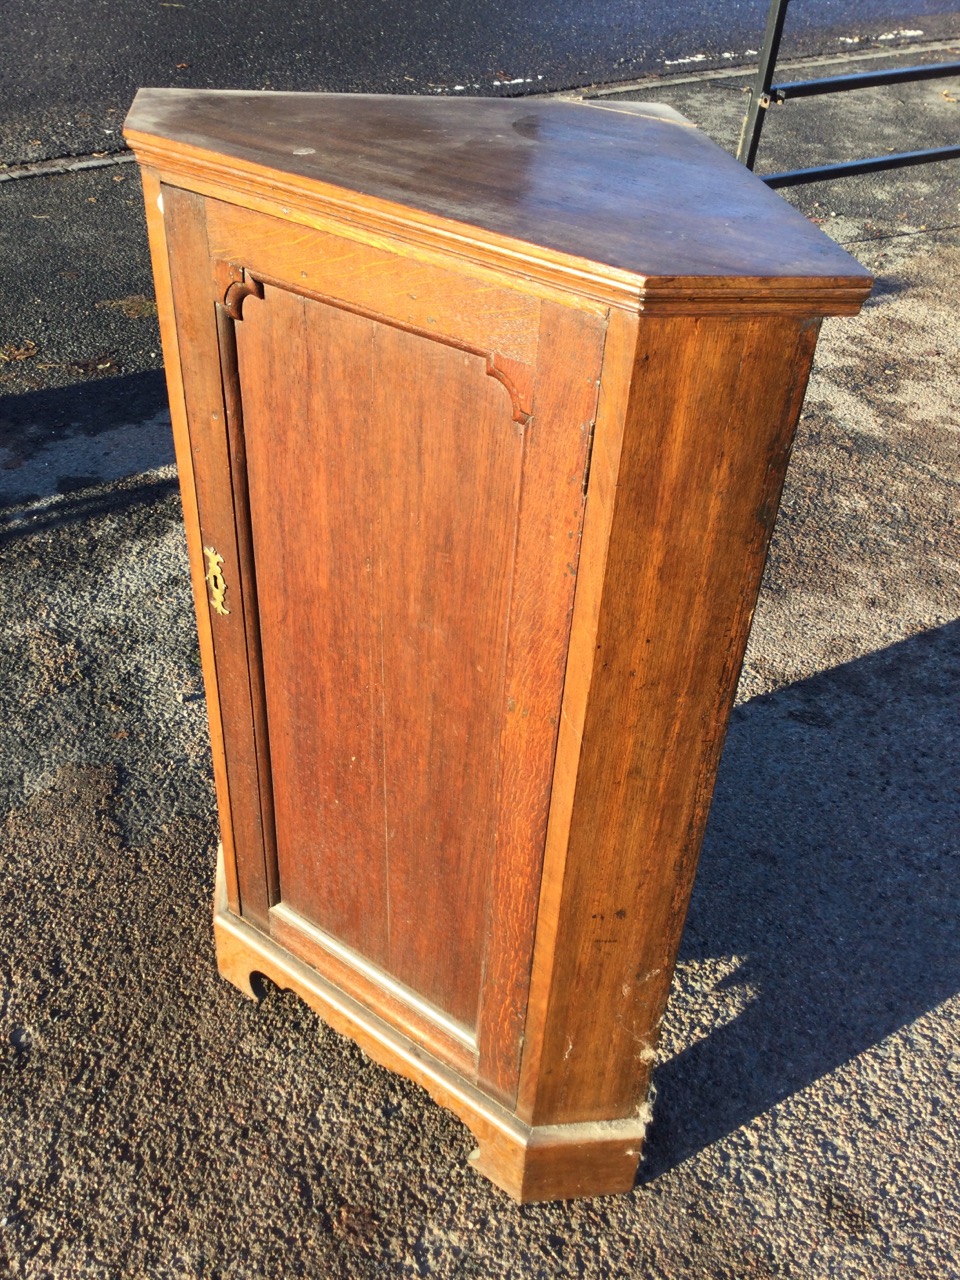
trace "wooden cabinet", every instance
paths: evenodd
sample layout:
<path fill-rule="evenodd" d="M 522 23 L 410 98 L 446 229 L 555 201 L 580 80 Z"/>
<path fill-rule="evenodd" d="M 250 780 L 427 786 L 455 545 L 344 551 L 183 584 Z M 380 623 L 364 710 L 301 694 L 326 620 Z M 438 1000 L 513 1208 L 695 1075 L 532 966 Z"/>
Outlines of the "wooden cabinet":
<path fill-rule="evenodd" d="M 718 759 L 821 315 L 856 312 L 871 281 L 848 256 L 671 110 L 642 104 L 142 90 L 126 124 L 143 176 L 209 707 L 223 836 L 215 924 L 220 971 L 247 992 L 254 972 L 296 992 L 379 1061 L 419 1082 L 475 1132 L 477 1168 L 522 1201 L 630 1188 L 647 1123 L 649 1078 Z"/>

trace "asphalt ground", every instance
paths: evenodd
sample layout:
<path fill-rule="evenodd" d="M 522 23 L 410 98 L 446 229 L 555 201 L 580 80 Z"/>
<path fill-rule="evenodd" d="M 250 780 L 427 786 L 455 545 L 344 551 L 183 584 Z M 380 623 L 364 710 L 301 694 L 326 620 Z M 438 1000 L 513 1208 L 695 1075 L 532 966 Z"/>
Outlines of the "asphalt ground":
<path fill-rule="evenodd" d="M 958 877 L 960 636 L 957 278 L 960 254 L 957 162 L 805 188 L 787 195 L 880 277 L 862 316 L 825 322 L 726 748 L 659 1055 L 654 1122 L 635 1192 L 593 1201 L 518 1208 L 466 1166 L 470 1135 L 417 1088 L 376 1067 L 287 993 L 252 1006 L 215 974 L 209 916 L 217 831 L 197 652 L 136 172 L 127 165 L 0 186 L 0 279 L 22 281 L 0 312 L 0 780 L 3 863 L 0 914 L 0 1271 L 18 1278 L 502 1277 L 946 1279 L 960 1274 L 960 881 Z M 943 82 L 785 106 L 770 121 L 760 167 L 777 168 L 884 148 L 877 126 L 922 122 L 925 146 L 956 139 L 960 86 Z M 658 83 L 653 91 L 726 144 L 737 134 L 743 85 L 726 77 Z"/>
<path fill-rule="evenodd" d="M 120 124 L 137 87 L 142 85 L 352 92 L 509 94 L 540 92 L 696 67 L 750 62 L 762 39 L 767 0 L 705 0 L 681 6 L 658 0 L 450 0 L 404 5 L 391 0 L 289 0 L 283 5 L 239 4 L 234 0 L 94 0 L 66 6 L 61 0 L 5 0 L 2 18 L 3 57 L 0 61 L 0 162 L 12 164 L 119 148 Z M 948 38 L 960 29 L 957 0 L 793 0 L 784 29 L 784 57 Z"/>

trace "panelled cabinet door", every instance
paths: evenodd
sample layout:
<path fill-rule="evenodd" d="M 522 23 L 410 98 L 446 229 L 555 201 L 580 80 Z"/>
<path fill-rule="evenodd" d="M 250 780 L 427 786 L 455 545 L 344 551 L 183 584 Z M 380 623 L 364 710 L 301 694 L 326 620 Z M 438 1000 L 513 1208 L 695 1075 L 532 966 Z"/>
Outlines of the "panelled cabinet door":
<path fill-rule="evenodd" d="M 598 395 L 604 316 L 491 287 L 320 232 L 303 230 L 293 242 L 284 223 L 170 188 L 164 192 L 179 328 L 196 357 L 185 369 L 191 432 L 199 448 L 229 454 L 232 491 L 201 495 L 203 545 L 220 557 L 221 596 L 210 595 L 234 828 L 254 837 L 262 853 L 240 872 L 238 911 L 436 1054 L 508 1099 L 514 1095 L 581 526 L 588 445 Z"/>

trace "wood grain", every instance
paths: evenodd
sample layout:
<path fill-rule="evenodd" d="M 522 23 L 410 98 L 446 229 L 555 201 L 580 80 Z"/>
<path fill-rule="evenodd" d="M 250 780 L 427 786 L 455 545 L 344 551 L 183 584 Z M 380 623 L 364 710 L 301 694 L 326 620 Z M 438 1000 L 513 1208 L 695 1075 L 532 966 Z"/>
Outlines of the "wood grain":
<path fill-rule="evenodd" d="M 494 844 L 496 777 L 523 441 L 507 394 L 479 356 L 269 287 L 238 331 L 271 743 L 282 896 L 293 909 L 350 945 L 469 1027 L 476 1023 L 482 953 L 482 904 Z M 303 425 L 297 433 L 276 428 L 287 421 Z"/>
<path fill-rule="evenodd" d="M 545 946 L 538 948 L 528 1029 L 534 1052 L 523 1088 L 528 1117 L 536 1125 L 628 1117 L 643 1105 L 719 758 L 816 336 L 818 323 L 747 318 L 641 322 L 623 443 L 570 827 L 562 862 L 546 872 L 563 880 L 549 899 L 556 921 L 540 916 Z"/>
<path fill-rule="evenodd" d="M 827 312 L 856 310 L 869 290 L 869 275 L 752 174 L 668 108 L 659 114 L 614 112 L 571 101 L 526 98 L 515 100 L 141 89 L 126 122 L 125 135 L 140 155 L 158 167 L 178 167 L 193 180 L 206 174 L 245 194 L 267 189 L 293 202 L 306 193 L 315 209 L 325 206 L 375 231 L 445 242 L 450 252 L 486 260 L 514 273 L 538 276 L 620 305 L 684 309 L 692 296 L 700 307 L 822 308 Z"/>
<path fill-rule="evenodd" d="M 232 911 L 240 912 L 240 899 L 235 846 L 229 795 L 222 719 L 207 590 L 195 471 L 184 392 L 161 185 L 156 172 L 141 166 L 141 175 L 168 394 L 193 594 L 196 612 L 201 663 L 206 699 L 225 873 L 227 900 Z"/>
<path fill-rule="evenodd" d="M 478 1051 L 475 1033 L 455 1022 L 413 990 L 398 982 L 364 956 L 320 930 L 288 907 L 284 902 L 271 909 L 270 935 L 278 944 L 307 962 L 318 974 L 361 1003 L 373 1013 L 389 1022 L 411 1040 L 470 1080 L 477 1079 Z"/>
<path fill-rule="evenodd" d="M 206 589 L 198 608 L 213 641 L 219 709 L 222 723 L 229 820 L 238 854 L 236 864 L 240 905 L 244 914 L 266 927 L 271 903 L 269 861 L 272 834 L 265 832 L 260 793 L 263 758 L 258 755 L 254 703 L 258 695 L 251 684 L 251 657 L 254 680 L 258 679 L 256 657 L 248 652 L 249 599 L 245 600 L 240 543 L 233 492 L 234 461 L 231 456 L 216 315 L 217 278 L 208 254 L 203 200 L 191 193 L 164 187 L 162 192 L 179 357 L 202 542 L 223 557 L 227 615 L 211 615 Z"/>
<path fill-rule="evenodd" d="M 315 970 L 229 910 L 221 856 L 218 867 L 214 922 L 219 973 L 250 999 L 257 999 L 253 977 L 264 977 L 282 989 L 294 991 L 336 1031 L 353 1039 L 373 1061 L 420 1084 L 436 1102 L 450 1110 L 466 1124 L 479 1144 L 469 1158 L 473 1167 L 518 1202 L 565 1198 L 628 1190 L 632 1186 L 647 1123 L 646 1117 L 624 1122 L 533 1129 L 383 1019 L 321 976 Z"/>
<path fill-rule="evenodd" d="M 627 1192 L 633 1189 L 648 1121 L 643 1118 L 598 1124 L 547 1126 L 525 1129 L 522 1142 L 497 1140 L 499 1135 L 481 1137 L 479 1148 L 469 1157 L 473 1166 L 520 1203 L 578 1198 Z"/>
<path fill-rule="evenodd" d="M 635 358 L 638 324 L 637 317 L 613 310 L 608 325 L 589 472 L 573 615 L 568 649 L 561 715 L 558 731 L 536 925 L 536 944 L 524 1026 L 523 1067 L 516 1106 L 519 1115 L 528 1122 L 535 1105 L 545 1027 L 546 1002 L 549 997 L 572 815 L 589 693 L 593 673 L 598 629 Z"/>
<path fill-rule="evenodd" d="M 533 296 L 428 263 L 415 262 L 392 251 L 309 228 L 294 228 L 289 221 L 257 214 L 221 201 L 207 202 L 210 250 L 217 259 L 243 262 L 252 273 L 292 282 L 304 291 L 333 298 L 360 311 L 371 312 L 407 327 L 528 364 L 534 361 L 538 344 L 539 300 Z"/>
<path fill-rule="evenodd" d="M 244 785 L 232 804 L 253 809 L 259 796 L 261 828 L 271 831 L 275 804 L 280 866 L 272 878 L 268 856 L 256 899 L 268 908 L 277 901 L 364 956 L 466 1027 L 482 1028 L 481 1073 L 497 1096 L 514 1097 L 584 497 L 583 483 L 602 358 L 604 323 L 580 310 L 522 300 L 505 334 L 511 347 L 537 354 L 537 370 L 500 352 L 472 353 L 452 337 L 409 330 L 410 314 L 378 318 L 358 312 L 338 259 L 322 256 L 330 238 L 298 236 L 296 254 L 276 254 L 265 264 L 295 278 L 289 290 L 230 260 L 212 256 L 216 290 L 236 312 L 228 324 L 220 307 L 219 340 L 224 401 L 235 439 L 228 451 L 235 518 L 251 543 L 237 550 L 243 578 L 254 584 L 257 625 L 246 644 L 251 694 L 265 688 L 270 762 L 258 751 L 259 789 Z M 198 294 L 179 302 L 193 343 L 210 303 Z M 498 473 L 513 451 L 500 528 L 489 525 Z M 265 219 L 228 240 L 230 250 L 257 251 Z M 500 659 L 493 663 L 483 609 L 498 620 Z M 443 299 L 448 315 L 474 318 L 467 298 Z M 301 296 L 315 288 L 346 291 L 348 303 Z M 373 274 L 382 255 L 367 264 L 355 248 L 350 256 L 357 274 Z M 253 704 L 255 721 L 246 740 L 267 740 Z M 485 437 L 478 389 L 493 415 Z M 315 263 L 306 280 L 291 264 L 304 258 Z M 520 335 L 516 314 L 536 323 L 532 334 Z M 400 773 L 388 779 L 388 741 Z M 493 993 L 480 1011 L 481 975 Z M 305 431 L 277 432 L 283 421 L 302 423 Z M 371 590 L 365 607 L 356 587 L 366 580 Z M 244 858 L 244 875 L 254 877 L 256 858 Z M 246 715 L 240 700 L 224 713 Z"/>
<path fill-rule="evenodd" d="M 268 732 L 266 695 L 262 675 L 261 624 L 249 496 L 246 440 L 239 373 L 236 325 L 243 317 L 243 304 L 249 298 L 262 298 L 263 288 L 233 264 L 213 262 L 216 285 L 215 309 L 223 402 L 229 464 L 229 490 L 232 501 L 236 541 L 236 570 L 234 588 L 234 608 L 242 608 L 249 700 L 243 699 L 237 710 L 243 715 L 250 711 L 256 766 L 256 807 L 261 843 L 264 901 L 271 906 L 279 899 L 278 868 L 272 774 L 273 765 Z M 226 616 L 220 598 L 211 601 L 218 616 Z M 222 556 L 205 547 L 205 556 L 211 554 L 222 569 Z M 217 631 L 227 639 L 230 628 Z M 223 585 L 222 573 L 218 572 L 218 582 Z M 252 798 L 245 803 L 252 809 Z"/>
<path fill-rule="evenodd" d="M 517 528 L 517 560 L 505 678 L 506 714 L 502 722 L 495 853 L 486 900 L 484 981 L 480 1020 L 481 1078 L 495 1095 L 512 1103 L 516 1097 L 535 921 L 576 580 L 585 497 L 585 480 L 596 415 L 606 324 L 576 311 L 543 303 L 534 411 L 526 442 L 525 477 Z"/>

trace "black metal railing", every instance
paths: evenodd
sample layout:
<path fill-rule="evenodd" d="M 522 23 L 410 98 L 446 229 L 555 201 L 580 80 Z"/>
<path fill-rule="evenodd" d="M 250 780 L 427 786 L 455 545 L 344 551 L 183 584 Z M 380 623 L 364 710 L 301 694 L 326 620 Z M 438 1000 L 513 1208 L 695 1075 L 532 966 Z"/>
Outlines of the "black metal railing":
<path fill-rule="evenodd" d="M 791 99 L 879 86 L 960 75 L 960 61 L 828 77 L 780 84 L 772 84 L 789 0 L 771 0 L 757 74 L 743 123 L 737 157 L 749 169 L 753 169 L 767 111 L 771 105 L 783 103 Z M 960 145 L 902 152 L 760 176 L 770 187 L 783 187 L 960 157 Z"/>

